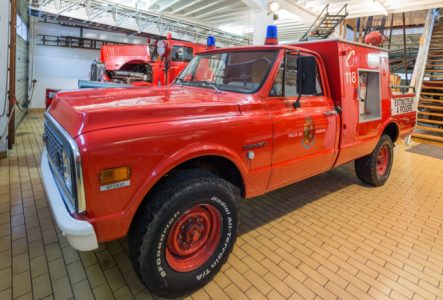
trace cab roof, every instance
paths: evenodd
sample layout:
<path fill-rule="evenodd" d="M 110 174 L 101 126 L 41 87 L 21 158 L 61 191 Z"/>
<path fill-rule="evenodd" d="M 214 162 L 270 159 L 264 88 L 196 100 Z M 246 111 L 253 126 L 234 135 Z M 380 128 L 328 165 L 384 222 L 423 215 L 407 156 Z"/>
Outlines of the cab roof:
<path fill-rule="evenodd" d="M 306 49 L 302 47 L 295 46 L 282 44 L 277 44 L 279 45 L 262 45 L 240 46 L 236 46 L 227 48 L 227 47 L 223 48 L 219 48 L 208 50 L 201 52 L 201 54 L 206 53 L 229 52 L 241 51 L 245 51 L 270 50 L 276 50 L 274 51 L 281 50 L 298 51 L 310 54 L 317 56 L 318 54 L 315 52 L 311 50 Z"/>

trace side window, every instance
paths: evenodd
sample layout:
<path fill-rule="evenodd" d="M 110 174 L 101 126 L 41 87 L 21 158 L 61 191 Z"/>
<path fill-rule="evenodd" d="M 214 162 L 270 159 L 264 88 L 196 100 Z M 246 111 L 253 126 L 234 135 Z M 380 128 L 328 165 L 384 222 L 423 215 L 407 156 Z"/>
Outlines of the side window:
<path fill-rule="evenodd" d="M 285 84 L 284 89 L 284 93 L 285 97 L 291 97 L 298 96 L 297 89 L 297 61 L 298 55 L 287 54 L 286 57 L 286 63 L 284 80 Z"/>
<path fill-rule="evenodd" d="M 318 67 L 317 65 L 317 70 L 316 87 L 316 94 L 317 96 L 321 96 L 324 95 L 323 92 L 321 78 L 319 72 Z"/>
<path fill-rule="evenodd" d="M 282 97 L 283 95 L 283 84 L 282 86 L 284 75 L 284 68 L 285 62 L 284 59 L 280 65 L 279 70 L 280 71 L 278 71 L 276 79 L 275 79 L 269 95 L 269 96 L 274 97 Z"/>
<path fill-rule="evenodd" d="M 298 96 L 297 89 L 297 61 L 298 55 L 287 54 L 284 61 L 281 63 L 276 79 L 275 79 L 269 95 L 271 97 L 293 97 Z M 322 86 L 320 75 L 317 67 L 316 90 L 316 96 L 323 95 L 323 91 Z M 284 85 L 282 84 L 284 81 Z"/>
<path fill-rule="evenodd" d="M 281 64 L 276 78 L 274 82 L 270 92 L 270 96 L 276 97 L 280 97 L 287 96 L 285 97 L 297 96 L 297 90 L 296 86 L 297 80 L 297 56 L 295 55 L 287 54 Z"/>

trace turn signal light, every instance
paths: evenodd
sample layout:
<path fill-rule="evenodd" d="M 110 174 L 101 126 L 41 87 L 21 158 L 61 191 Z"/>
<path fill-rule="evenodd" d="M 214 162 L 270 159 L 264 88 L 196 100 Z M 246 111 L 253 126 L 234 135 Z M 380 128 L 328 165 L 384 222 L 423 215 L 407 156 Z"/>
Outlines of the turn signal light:
<path fill-rule="evenodd" d="M 115 168 L 102 170 L 100 173 L 100 184 L 103 185 L 129 180 L 130 178 L 130 167 L 128 166 L 122 166 L 124 167 L 119 167 Z"/>

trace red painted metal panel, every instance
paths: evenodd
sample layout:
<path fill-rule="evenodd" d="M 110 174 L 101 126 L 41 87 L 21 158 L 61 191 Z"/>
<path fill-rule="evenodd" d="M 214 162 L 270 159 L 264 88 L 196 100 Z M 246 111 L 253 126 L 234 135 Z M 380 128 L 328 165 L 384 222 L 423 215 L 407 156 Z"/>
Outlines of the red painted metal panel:
<path fill-rule="evenodd" d="M 104 45 L 101 50 L 101 61 L 105 63 L 106 70 L 118 70 L 125 64 L 130 62 L 135 63 L 148 63 L 151 59 L 148 45 Z"/>

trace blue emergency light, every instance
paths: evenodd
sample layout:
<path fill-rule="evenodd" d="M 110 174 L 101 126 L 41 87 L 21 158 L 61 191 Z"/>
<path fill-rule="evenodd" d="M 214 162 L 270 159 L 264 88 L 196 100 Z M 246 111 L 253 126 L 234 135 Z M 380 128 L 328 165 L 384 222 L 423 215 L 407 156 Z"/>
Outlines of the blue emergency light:
<path fill-rule="evenodd" d="M 265 45 L 274 45 L 278 44 L 278 35 L 277 26 L 275 25 L 268 25 L 267 28 L 266 34 Z"/>
<path fill-rule="evenodd" d="M 210 49 L 214 49 L 215 47 L 215 37 L 213 36 L 208 36 L 207 39 L 207 48 Z"/>

